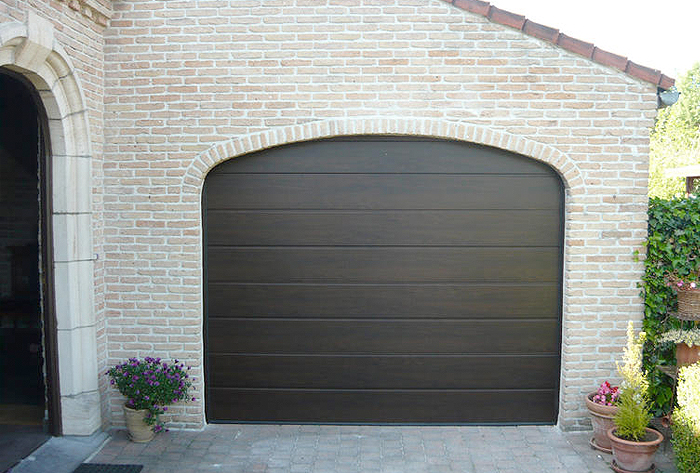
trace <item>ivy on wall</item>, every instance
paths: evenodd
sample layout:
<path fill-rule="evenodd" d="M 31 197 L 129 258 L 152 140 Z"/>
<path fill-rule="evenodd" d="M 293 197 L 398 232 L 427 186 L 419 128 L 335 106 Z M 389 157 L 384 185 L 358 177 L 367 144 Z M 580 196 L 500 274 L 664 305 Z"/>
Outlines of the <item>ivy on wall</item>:
<path fill-rule="evenodd" d="M 667 285 L 667 275 L 672 274 L 683 277 L 692 272 L 697 273 L 700 263 L 700 197 L 666 199 L 651 198 L 649 204 L 648 238 L 646 243 L 647 251 L 645 262 L 645 273 L 641 284 L 645 305 L 644 330 L 648 333 L 644 353 L 644 368 L 649 373 L 650 393 L 656 415 L 661 415 L 670 411 L 673 391 L 673 380 L 658 369 L 659 365 L 674 365 L 674 348 L 669 346 L 660 346 L 655 342 L 663 332 L 675 328 L 690 328 L 694 323 L 680 321 L 672 316 L 677 307 L 675 291 Z"/>

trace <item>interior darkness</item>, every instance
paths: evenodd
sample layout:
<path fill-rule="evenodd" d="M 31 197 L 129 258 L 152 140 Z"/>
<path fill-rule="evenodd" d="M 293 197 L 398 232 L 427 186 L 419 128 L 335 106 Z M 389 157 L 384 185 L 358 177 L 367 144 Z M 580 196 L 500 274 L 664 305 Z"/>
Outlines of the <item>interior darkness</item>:
<path fill-rule="evenodd" d="M 15 78 L 0 72 L 0 432 L 0 451 L 18 453 L 23 447 L 16 442 L 35 442 L 32 436 L 43 435 L 43 423 L 45 406 L 45 391 L 43 372 L 39 275 L 39 193 L 38 163 L 39 149 L 38 113 L 34 100 L 26 86 Z M 0 458 L 0 470 L 4 470 L 2 460 L 11 460 Z"/>

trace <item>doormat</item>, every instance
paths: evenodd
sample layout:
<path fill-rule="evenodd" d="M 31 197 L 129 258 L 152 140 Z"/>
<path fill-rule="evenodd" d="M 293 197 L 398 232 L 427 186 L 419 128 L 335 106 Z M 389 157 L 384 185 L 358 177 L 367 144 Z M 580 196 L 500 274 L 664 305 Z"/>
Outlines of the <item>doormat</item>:
<path fill-rule="evenodd" d="M 73 473 L 138 473 L 143 469 L 143 465 L 106 464 L 92 463 L 82 463 L 75 469 Z"/>

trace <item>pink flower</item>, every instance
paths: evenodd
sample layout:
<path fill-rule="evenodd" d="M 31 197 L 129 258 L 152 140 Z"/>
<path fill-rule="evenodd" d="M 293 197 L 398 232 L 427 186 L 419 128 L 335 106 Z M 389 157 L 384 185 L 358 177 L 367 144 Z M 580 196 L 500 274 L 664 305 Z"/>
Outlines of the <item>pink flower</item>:
<path fill-rule="evenodd" d="M 611 386 L 609 382 L 605 380 L 600 386 L 598 390 L 592 399 L 596 403 L 603 405 L 609 406 L 613 406 L 617 402 L 619 395 L 619 387 L 615 386 Z"/>

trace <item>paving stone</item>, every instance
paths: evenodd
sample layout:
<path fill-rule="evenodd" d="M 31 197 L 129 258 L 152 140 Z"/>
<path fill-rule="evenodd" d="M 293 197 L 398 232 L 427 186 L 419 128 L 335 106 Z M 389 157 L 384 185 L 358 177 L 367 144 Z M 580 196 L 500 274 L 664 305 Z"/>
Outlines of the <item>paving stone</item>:
<path fill-rule="evenodd" d="M 555 427 L 542 426 L 494 427 L 422 427 L 226 425 L 215 425 L 196 432 L 171 432 L 162 434 L 149 444 L 139 445 L 131 443 L 121 431 L 112 431 L 110 440 L 90 461 L 97 462 L 123 461 L 145 465 L 143 473 L 211 473 L 215 472 L 246 473 L 440 473 L 444 472 L 481 473 L 609 473 L 610 456 L 591 449 L 588 443 L 590 432 L 564 433 Z M 657 456 L 657 464 L 663 473 L 677 473 L 667 455 L 660 452 Z"/>

